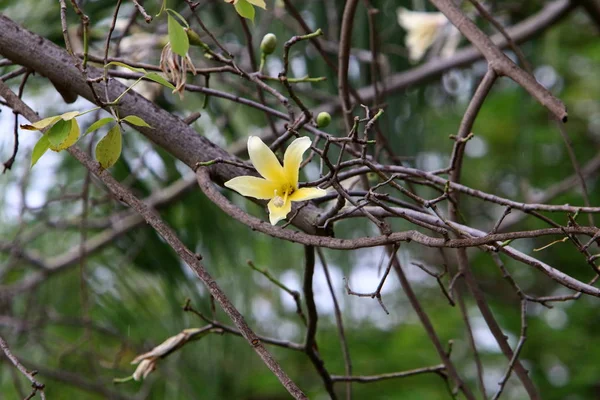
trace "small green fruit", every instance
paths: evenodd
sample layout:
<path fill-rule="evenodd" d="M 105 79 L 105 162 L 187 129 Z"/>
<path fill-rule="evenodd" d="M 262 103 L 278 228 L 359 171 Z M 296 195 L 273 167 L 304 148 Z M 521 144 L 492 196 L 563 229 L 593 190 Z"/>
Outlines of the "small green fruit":
<path fill-rule="evenodd" d="M 277 38 L 274 34 L 270 33 L 267 33 L 263 38 L 260 45 L 261 50 L 264 54 L 268 55 L 273 53 L 277 45 Z"/>
<path fill-rule="evenodd" d="M 325 112 L 320 112 L 322 113 L 319 113 L 316 120 L 318 129 L 319 128 L 324 128 L 328 126 L 331 122 L 331 116 L 329 113 Z"/>
<path fill-rule="evenodd" d="M 209 49 L 206 43 L 203 42 L 198 34 L 190 28 L 184 28 L 190 44 L 196 46 L 201 47 L 205 49 Z"/>

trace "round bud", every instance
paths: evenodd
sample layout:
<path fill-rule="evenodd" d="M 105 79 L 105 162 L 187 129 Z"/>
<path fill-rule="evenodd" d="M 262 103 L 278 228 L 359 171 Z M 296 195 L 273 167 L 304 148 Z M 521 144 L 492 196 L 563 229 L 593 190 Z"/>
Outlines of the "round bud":
<path fill-rule="evenodd" d="M 322 113 L 319 113 L 316 119 L 318 129 L 319 128 L 324 128 L 328 126 L 331 122 L 331 116 L 329 113 L 325 112 L 320 112 Z"/>
<path fill-rule="evenodd" d="M 260 45 L 261 50 L 264 54 L 268 55 L 274 52 L 275 49 L 277 45 L 277 38 L 274 34 L 270 33 L 267 33 L 263 38 Z"/>

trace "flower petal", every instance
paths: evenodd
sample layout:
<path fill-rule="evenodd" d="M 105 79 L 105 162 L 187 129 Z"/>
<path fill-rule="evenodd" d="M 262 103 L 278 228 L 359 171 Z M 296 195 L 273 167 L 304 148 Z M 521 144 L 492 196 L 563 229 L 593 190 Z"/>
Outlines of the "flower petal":
<path fill-rule="evenodd" d="M 225 186 L 236 191 L 241 195 L 265 200 L 273 198 L 276 190 L 280 187 L 275 183 L 261 178 L 249 176 L 238 176 L 224 183 Z"/>
<path fill-rule="evenodd" d="M 250 136 L 248 140 L 248 152 L 252 163 L 261 176 L 270 181 L 283 183 L 284 181 L 283 169 L 279 161 L 275 155 L 263 141 L 258 136 Z"/>
<path fill-rule="evenodd" d="M 275 226 L 280 220 L 285 219 L 291 210 L 291 203 L 290 198 L 287 198 L 285 202 L 282 207 L 278 207 L 274 204 L 276 199 L 272 199 L 268 204 L 269 215 L 270 223 Z"/>
<path fill-rule="evenodd" d="M 292 201 L 298 202 L 299 201 L 304 201 L 319 198 L 324 196 L 327 194 L 326 190 L 318 188 L 299 188 L 288 198 Z"/>
<path fill-rule="evenodd" d="M 296 188 L 298 184 L 299 169 L 301 164 L 304 152 L 311 146 L 311 139 L 308 137 L 300 137 L 302 138 L 295 139 L 287 148 L 284 155 L 284 172 L 289 184 Z"/>
<path fill-rule="evenodd" d="M 397 16 L 398 24 L 407 31 L 431 28 L 433 26 L 443 25 L 448 21 L 444 14 L 437 12 L 432 12 L 412 11 L 400 6 L 397 10 Z"/>
<path fill-rule="evenodd" d="M 462 38 L 460 31 L 456 27 L 452 25 L 449 30 L 450 32 L 447 34 L 445 42 L 440 52 L 441 58 L 447 58 L 453 55 L 458 47 Z"/>
<path fill-rule="evenodd" d="M 409 56 L 412 61 L 417 61 L 422 58 L 425 53 L 435 40 L 443 27 L 448 21 L 442 13 L 436 12 L 422 12 L 410 11 L 404 8 L 399 8 L 397 12 L 398 22 L 407 32 L 405 40 L 406 45 L 409 51 Z"/>
<path fill-rule="evenodd" d="M 156 367 L 156 359 L 143 359 L 140 363 L 133 374 L 133 378 L 135 381 L 139 381 L 148 376 Z"/>

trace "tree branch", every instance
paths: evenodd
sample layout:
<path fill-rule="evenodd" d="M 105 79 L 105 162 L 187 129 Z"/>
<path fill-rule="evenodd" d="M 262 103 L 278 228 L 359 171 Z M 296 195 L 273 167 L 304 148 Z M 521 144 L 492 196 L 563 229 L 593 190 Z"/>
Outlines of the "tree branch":
<path fill-rule="evenodd" d="M 139 213 L 173 249 L 192 270 L 205 285 L 207 289 L 234 323 L 239 331 L 292 396 L 297 399 L 308 399 L 304 394 L 286 374 L 245 321 L 244 317 L 233 305 L 228 298 L 205 268 L 201 262 L 202 257 L 189 250 L 179 239 L 175 233 L 160 217 L 156 212 L 134 196 L 131 192 L 117 181 L 105 170 L 101 168 L 99 164 L 91 159 L 77 147 L 72 146 L 67 151 L 86 168 L 102 181 L 114 196 L 127 204 Z M 31 122 L 39 121 L 37 114 L 16 96 L 5 83 L 0 82 L 0 95 L 16 110 Z"/>
<path fill-rule="evenodd" d="M 24 376 L 31 382 L 33 390 L 28 399 L 34 396 L 38 391 L 42 400 L 45 400 L 45 392 L 44 394 L 45 385 L 36 380 L 34 377 L 37 371 L 30 371 L 25 368 L 17 358 L 17 357 L 13 355 L 6 341 L 0 335 L 0 347 L 5 355 Z"/>

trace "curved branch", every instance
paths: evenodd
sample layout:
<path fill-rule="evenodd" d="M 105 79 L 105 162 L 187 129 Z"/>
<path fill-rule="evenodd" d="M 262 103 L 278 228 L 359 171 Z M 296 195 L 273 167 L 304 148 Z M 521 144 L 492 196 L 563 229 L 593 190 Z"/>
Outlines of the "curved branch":
<path fill-rule="evenodd" d="M 487 35 L 482 32 L 451 0 L 430 0 L 460 31 L 484 56 L 493 70 L 498 73 L 509 77 L 524 88 L 539 102 L 563 122 L 567 121 L 567 113 L 565 105 L 540 84 L 536 81 L 534 77 L 527 73 L 519 67 L 500 50 Z"/>
<path fill-rule="evenodd" d="M 348 0 L 345 5 L 342 20 L 339 45 L 338 62 L 338 85 L 339 97 L 342 107 L 343 117 L 347 131 L 349 132 L 352 126 L 352 119 L 350 114 L 352 109 L 350 99 L 348 85 L 348 73 L 350 49 L 352 34 L 353 21 L 357 5 L 359 0 Z"/>
<path fill-rule="evenodd" d="M 473 247 L 488 244 L 494 244 L 499 246 L 501 251 L 516 259 L 534 267 L 562 285 L 574 290 L 600 298 L 600 289 L 591 286 L 571 277 L 536 259 L 507 246 L 502 246 L 498 241 L 502 234 L 490 235 L 482 232 L 482 237 L 477 237 L 465 239 L 453 239 L 433 238 L 413 230 L 372 237 L 365 237 L 357 239 L 342 239 L 312 235 L 297 231 L 286 230 L 249 215 L 228 201 L 214 186 L 207 171 L 200 167 L 197 171 L 198 184 L 206 196 L 230 216 L 255 230 L 266 234 L 270 236 L 301 244 L 343 250 L 372 247 L 404 241 L 408 242 L 413 241 L 429 247 Z M 585 233 L 592 236 L 598 229 L 587 227 L 577 227 L 578 233 Z M 542 230 L 547 233 L 552 230 L 552 234 L 563 234 L 574 227 L 555 229 Z M 439 220 L 432 219 L 433 223 L 439 223 Z M 515 235 L 522 235 L 524 232 L 516 232 Z M 404 210 L 407 212 L 418 213 L 412 210 Z M 473 229 L 469 228 L 473 232 L 481 232 Z M 426 214 L 422 216 L 433 217 Z"/>

